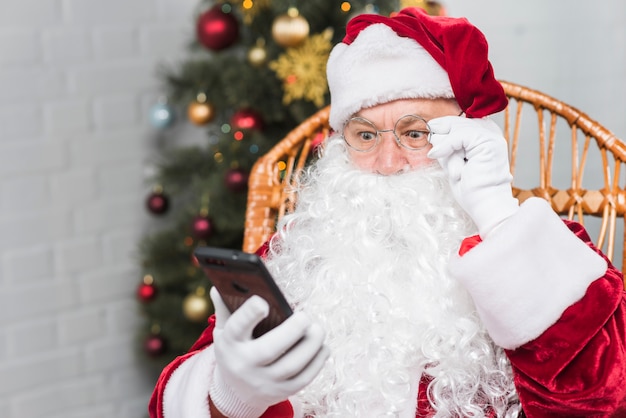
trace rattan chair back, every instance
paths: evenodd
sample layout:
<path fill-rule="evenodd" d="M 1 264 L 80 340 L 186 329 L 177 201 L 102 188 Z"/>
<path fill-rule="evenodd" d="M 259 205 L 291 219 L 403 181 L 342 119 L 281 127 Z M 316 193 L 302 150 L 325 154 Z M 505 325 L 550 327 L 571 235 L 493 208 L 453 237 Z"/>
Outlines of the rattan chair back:
<path fill-rule="evenodd" d="M 509 101 L 508 108 L 494 117 L 502 127 L 510 149 L 511 171 L 514 176 L 513 194 L 522 202 L 529 197 L 536 196 L 549 200 L 554 210 L 565 218 L 579 221 L 590 230 L 597 245 L 622 269 L 625 264 L 626 252 L 624 228 L 626 205 L 625 175 L 626 145 L 611 132 L 579 110 L 561 101 L 535 90 L 509 82 L 501 81 Z M 297 127 L 256 162 L 250 174 L 243 251 L 253 252 L 274 234 L 277 220 L 294 207 L 296 199 L 293 188 L 298 176 L 311 156 L 312 144 L 327 136 L 329 131 L 328 120 L 329 106 L 320 110 Z M 522 178 L 530 184 L 520 184 Z"/>

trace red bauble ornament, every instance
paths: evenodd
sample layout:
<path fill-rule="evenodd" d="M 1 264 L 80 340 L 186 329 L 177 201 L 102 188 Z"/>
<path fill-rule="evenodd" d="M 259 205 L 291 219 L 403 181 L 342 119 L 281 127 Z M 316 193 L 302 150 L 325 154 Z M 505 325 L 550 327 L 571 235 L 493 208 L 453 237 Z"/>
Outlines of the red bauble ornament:
<path fill-rule="evenodd" d="M 155 298 L 158 290 L 154 284 L 154 280 L 152 275 L 146 274 L 143 278 L 142 283 L 138 286 L 137 291 L 137 295 L 138 299 L 142 302 L 148 302 Z"/>
<path fill-rule="evenodd" d="M 217 5 L 202 14 L 197 21 L 197 37 L 200 43 L 207 48 L 216 51 L 224 49 L 230 46 L 238 40 L 239 34 L 239 25 L 236 19 L 232 14 L 223 12 L 220 5 Z"/>
<path fill-rule="evenodd" d="M 248 183 L 249 174 L 246 170 L 239 168 L 235 168 L 227 170 L 225 177 L 225 184 L 228 189 L 233 192 L 239 192 L 243 191 L 247 189 Z"/>
<path fill-rule="evenodd" d="M 137 296 L 140 301 L 145 303 L 150 301 L 154 299 L 157 293 L 157 289 L 154 285 L 142 283 L 138 286 L 137 291 Z"/>
<path fill-rule="evenodd" d="M 159 335 L 150 335 L 144 342 L 144 349 L 147 354 L 153 357 L 156 357 L 162 354 L 166 351 L 166 341 Z"/>
<path fill-rule="evenodd" d="M 262 130 L 264 125 L 263 119 L 259 113 L 251 109 L 241 109 L 234 113 L 231 119 L 231 124 L 235 130 Z"/>
<path fill-rule="evenodd" d="M 146 200 L 146 207 L 149 212 L 155 215 L 161 215 L 167 212 L 169 205 L 169 198 L 160 191 L 155 191 L 148 196 Z"/>
<path fill-rule="evenodd" d="M 209 216 L 198 215 L 193 219 L 192 226 L 192 234 L 198 239 L 207 240 L 212 234 L 214 229 L 212 220 Z"/>

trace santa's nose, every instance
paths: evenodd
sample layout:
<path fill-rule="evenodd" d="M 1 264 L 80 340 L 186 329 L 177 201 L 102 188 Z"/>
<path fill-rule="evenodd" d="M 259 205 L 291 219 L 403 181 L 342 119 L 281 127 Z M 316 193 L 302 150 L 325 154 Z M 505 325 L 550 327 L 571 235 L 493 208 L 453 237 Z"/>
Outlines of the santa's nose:
<path fill-rule="evenodd" d="M 398 144 L 393 132 L 381 132 L 378 145 L 376 147 L 373 151 L 377 153 L 375 161 L 374 170 L 376 173 L 384 175 L 393 175 L 403 172 L 409 163 L 406 154 L 407 150 Z"/>

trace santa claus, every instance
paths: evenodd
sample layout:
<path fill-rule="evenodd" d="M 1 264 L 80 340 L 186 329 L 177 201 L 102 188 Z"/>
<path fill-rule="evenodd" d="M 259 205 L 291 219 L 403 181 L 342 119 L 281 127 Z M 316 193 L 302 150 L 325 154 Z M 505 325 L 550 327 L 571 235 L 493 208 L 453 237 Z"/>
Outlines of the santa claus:
<path fill-rule="evenodd" d="M 429 16 L 417 9 L 406 9 L 395 16 L 361 15 L 349 22 L 345 39 L 332 50 L 327 69 L 331 98 L 330 124 L 335 133 L 326 140 L 322 155 L 307 172 L 300 186 L 297 210 L 281 219 L 278 232 L 262 250 L 267 264 L 296 313 L 278 327 L 255 340 L 251 330 L 268 312 L 267 302 L 255 296 L 234 313 L 228 312 L 215 288 L 210 292 L 217 312 L 190 353 L 175 360 L 163 371 L 149 406 L 152 418 L 251 417 L 607 417 L 617 413 L 626 396 L 626 308 L 621 275 L 594 246 L 581 225 L 561 220 L 543 199 L 530 199 L 521 205 L 512 196 L 507 147 L 500 130 L 487 116 L 502 110 L 508 103 L 488 61 L 485 37 L 465 19 Z"/>

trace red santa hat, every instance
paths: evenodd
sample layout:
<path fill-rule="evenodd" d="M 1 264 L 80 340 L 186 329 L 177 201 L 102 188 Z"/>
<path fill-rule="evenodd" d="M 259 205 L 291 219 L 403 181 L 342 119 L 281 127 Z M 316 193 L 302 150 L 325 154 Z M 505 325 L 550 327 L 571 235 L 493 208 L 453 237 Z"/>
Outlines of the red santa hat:
<path fill-rule="evenodd" d="M 503 110 L 507 104 L 507 99 L 499 82 L 495 79 L 492 67 L 488 59 L 488 45 L 483 34 L 465 19 L 440 16 L 429 16 L 424 10 L 417 8 L 407 8 L 392 17 L 370 14 L 359 15 L 348 23 L 344 40 L 332 49 L 327 65 L 327 77 L 331 95 L 330 126 L 335 130 L 340 131 L 348 119 L 360 109 L 403 98 L 454 98 L 468 117 L 480 118 Z"/>

